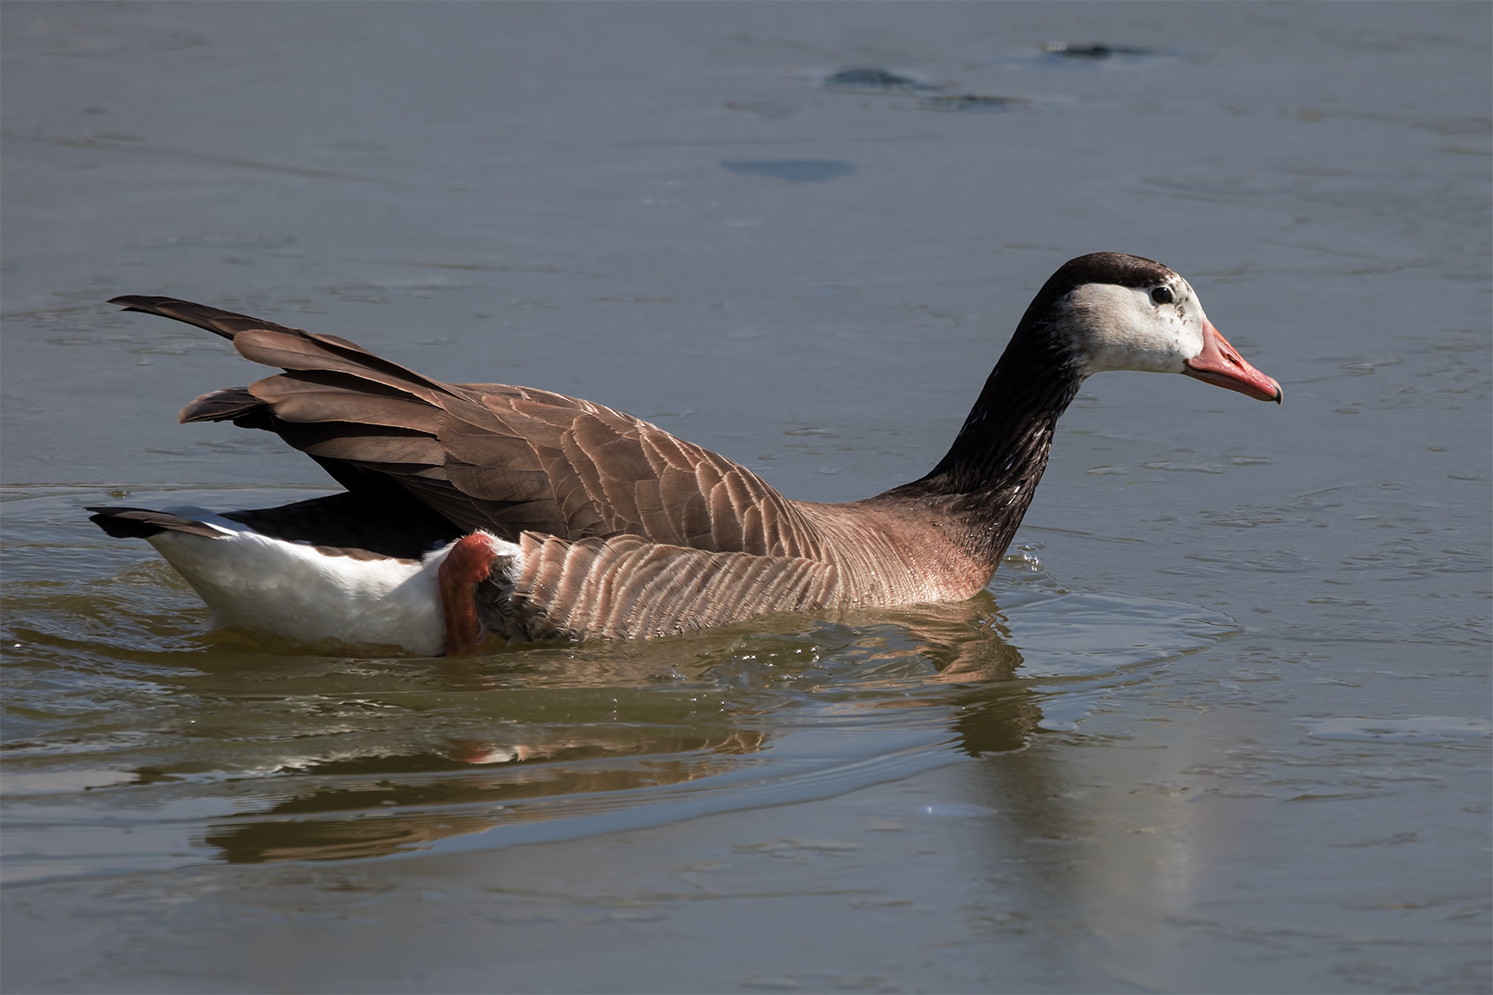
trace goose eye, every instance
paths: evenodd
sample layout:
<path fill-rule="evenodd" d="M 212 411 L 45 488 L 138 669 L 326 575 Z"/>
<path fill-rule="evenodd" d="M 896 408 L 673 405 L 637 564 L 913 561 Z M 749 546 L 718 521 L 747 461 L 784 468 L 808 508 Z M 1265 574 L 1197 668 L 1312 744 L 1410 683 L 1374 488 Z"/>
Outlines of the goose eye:
<path fill-rule="evenodd" d="M 1169 304 L 1173 302 L 1173 294 L 1169 287 L 1161 286 L 1152 290 L 1150 296 L 1154 303 L 1158 305 Z"/>

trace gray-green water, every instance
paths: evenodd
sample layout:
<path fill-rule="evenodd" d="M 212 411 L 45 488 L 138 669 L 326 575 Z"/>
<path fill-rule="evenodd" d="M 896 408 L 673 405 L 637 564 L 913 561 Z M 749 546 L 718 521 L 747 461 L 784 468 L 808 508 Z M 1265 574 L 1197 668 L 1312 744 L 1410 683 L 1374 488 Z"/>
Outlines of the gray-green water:
<path fill-rule="evenodd" d="M 7 991 L 1485 991 L 1489 986 L 1489 8 L 1478 4 L 478 5 L 6 4 L 4 47 L 4 539 L 3 984 Z M 316 466 L 265 434 L 173 422 L 191 396 L 261 375 L 210 335 L 101 305 L 116 293 L 176 294 L 351 338 L 439 378 L 527 383 L 620 407 L 751 466 L 794 498 L 852 500 L 923 473 L 947 444 L 1035 288 L 1067 257 L 1101 248 L 1157 257 L 1189 277 L 1222 332 L 1287 391 L 1280 409 L 1175 377 L 1096 377 L 1060 425 L 1053 463 L 1009 559 L 987 594 L 966 604 L 853 616 L 776 618 L 672 641 L 517 649 L 463 662 L 309 655 L 205 631 L 206 610 L 144 544 L 111 540 L 85 521 L 88 503 L 253 507 L 327 492 Z"/>

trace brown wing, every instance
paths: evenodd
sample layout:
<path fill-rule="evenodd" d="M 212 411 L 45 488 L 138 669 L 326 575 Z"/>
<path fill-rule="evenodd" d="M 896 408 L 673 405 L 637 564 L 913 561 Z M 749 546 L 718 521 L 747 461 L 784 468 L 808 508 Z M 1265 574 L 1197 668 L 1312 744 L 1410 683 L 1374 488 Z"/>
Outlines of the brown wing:
<path fill-rule="evenodd" d="M 312 333 L 197 304 L 166 298 L 129 296 L 112 300 L 134 310 L 172 317 L 228 337 L 245 358 L 288 371 L 248 386 L 204 394 L 181 411 L 182 422 L 231 420 L 240 425 L 269 429 L 323 464 L 340 481 L 355 491 L 368 476 L 390 479 L 463 530 L 483 528 L 512 541 L 528 531 L 569 540 L 632 534 L 662 544 L 711 551 L 816 559 L 823 553 L 820 532 L 796 507 L 749 470 L 631 416 L 592 403 L 548 392 L 493 384 L 447 384 L 421 376 L 339 337 Z"/>

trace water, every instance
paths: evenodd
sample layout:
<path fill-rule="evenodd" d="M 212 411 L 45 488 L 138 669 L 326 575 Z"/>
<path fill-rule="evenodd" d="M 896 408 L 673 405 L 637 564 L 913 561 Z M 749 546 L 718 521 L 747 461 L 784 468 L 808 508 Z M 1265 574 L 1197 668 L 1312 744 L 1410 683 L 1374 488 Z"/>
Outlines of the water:
<path fill-rule="evenodd" d="M 1485 991 L 1489 975 L 1489 13 L 1484 5 L 372 5 L 58 5 L 5 6 L 4 593 L 4 985 L 12 991 L 894 990 Z M 210 335 L 101 305 L 115 293 L 171 293 L 350 337 L 437 377 L 530 383 L 616 405 L 749 465 L 794 498 L 852 500 L 921 474 L 942 452 L 1033 291 L 1064 258 L 1103 248 L 1154 256 L 1188 276 L 1224 334 L 1287 392 L 1281 409 L 1172 377 L 1096 377 L 1060 425 L 1052 465 L 1008 561 L 987 593 L 969 603 L 858 615 L 774 618 L 665 642 L 528 647 L 458 662 L 311 654 L 205 630 L 206 610 L 144 544 L 110 540 L 86 521 L 85 504 L 260 506 L 328 492 L 315 466 L 265 434 L 173 421 L 192 395 L 260 376 Z"/>

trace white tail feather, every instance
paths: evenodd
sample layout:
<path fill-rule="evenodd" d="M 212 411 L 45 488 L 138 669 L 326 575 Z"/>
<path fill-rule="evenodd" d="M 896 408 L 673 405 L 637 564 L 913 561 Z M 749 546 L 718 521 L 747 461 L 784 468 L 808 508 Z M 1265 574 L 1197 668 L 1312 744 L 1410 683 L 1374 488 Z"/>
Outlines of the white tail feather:
<path fill-rule="evenodd" d="M 241 628 L 304 643 L 335 641 L 351 646 L 395 646 L 417 655 L 436 656 L 444 651 L 445 635 L 437 573 L 451 543 L 429 553 L 420 561 L 389 558 L 362 559 L 325 553 L 312 546 L 265 537 L 236 522 L 194 509 L 172 509 L 224 532 L 220 539 L 164 530 L 148 540 L 197 592 L 213 613 L 213 626 Z"/>

